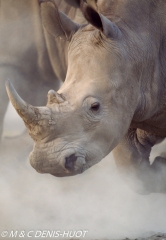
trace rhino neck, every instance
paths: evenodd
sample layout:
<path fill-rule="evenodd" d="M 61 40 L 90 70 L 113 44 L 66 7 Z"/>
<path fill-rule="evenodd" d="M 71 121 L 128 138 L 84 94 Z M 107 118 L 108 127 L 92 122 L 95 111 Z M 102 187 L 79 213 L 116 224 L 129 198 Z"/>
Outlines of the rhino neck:
<path fill-rule="evenodd" d="M 111 1 L 112 3 L 107 4 L 102 1 L 99 7 L 103 14 L 107 15 L 123 32 L 124 46 L 129 63 L 132 75 L 136 85 L 139 81 L 139 97 L 136 111 L 134 117 L 134 121 L 143 121 L 151 118 L 163 110 L 165 105 L 165 98 L 166 92 L 165 88 L 166 70 L 166 63 L 165 59 L 166 49 L 166 37 L 164 36 L 166 31 L 165 26 L 166 17 L 165 16 L 164 11 L 166 11 L 166 3 L 157 1 L 153 5 L 151 0 L 143 1 L 133 0 L 131 5 L 131 0 L 122 1 L 119 0 L 115 1 Z M 160 12 L 163 12 L 163 17 L 159 19 Z"/>

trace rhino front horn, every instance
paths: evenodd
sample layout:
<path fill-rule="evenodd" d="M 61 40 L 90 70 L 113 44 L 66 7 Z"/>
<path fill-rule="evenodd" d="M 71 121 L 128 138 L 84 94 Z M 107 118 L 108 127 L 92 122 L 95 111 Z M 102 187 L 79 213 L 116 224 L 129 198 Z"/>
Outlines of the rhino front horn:
<path fill-rule="evenodd" d="M 36 108 L 26 103 L 18 94 L 14 88 L 10 80 L 6 80 L 6 88 L 8 96 L 13 106 L 17 112 L 24 121 L 25 123 L 29 123 L 33 122 L 33 121 L 36 117 L 35 110 Z"/>

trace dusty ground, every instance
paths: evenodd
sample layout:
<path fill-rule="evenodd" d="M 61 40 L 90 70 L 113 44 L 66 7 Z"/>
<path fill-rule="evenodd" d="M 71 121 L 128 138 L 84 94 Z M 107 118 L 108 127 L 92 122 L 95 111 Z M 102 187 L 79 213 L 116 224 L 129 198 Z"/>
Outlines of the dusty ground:
<path fill-rule="evenodd" d="M 166 238 L 166 234 L 161 234 L 163 233 L 155 235 L 154 235 L 146 239 L 149 240 L 165 240 Z M 144 239 L 140 239 L 138 240 L 142 240 Z"/>

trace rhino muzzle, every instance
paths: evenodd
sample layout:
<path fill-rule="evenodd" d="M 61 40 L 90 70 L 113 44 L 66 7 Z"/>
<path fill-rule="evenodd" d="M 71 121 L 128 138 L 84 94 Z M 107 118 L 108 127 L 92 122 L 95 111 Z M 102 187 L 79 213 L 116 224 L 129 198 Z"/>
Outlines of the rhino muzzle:
<path fill-rule="evenodd" d="M 65 168 L 70 171 L 73 171 L 74 170 L 74 166 L 76 162 L 77 158 L 75 154 L 74 154 L 70 155 L 70 156 L 65 158 Z"/>
<path fill-rule="evenodd" d="M 77 171 L 75 172 L 80 171 L 81 174 L 83 171 L 83 167 L 86 163 L 86 162 L 84 157 L 78 157 L 74 154 L 71 155 L 65 158 L 65 167 L 68 171 L 72 172 Z"/>
<path fill-rule="evenodd" d="M 48 93 L 48 101 L 46 107 L 35 107 L 25 102 L 18 94 L 9 80 L 6 80 L 6 87 L 9 98 L 11 101 L 13 106 L 24 121 L 27 128 L 28 128 L 30 136 L 32 137 L 35 142 L 34 148 L 30 155 L 30 161 L 31 165 L 37 172 L 42 173 L 49 173 L 55 176 L 61 177 L 66 176 L 70 176 L 78 174 L 83 172 L 86 164 L 85 157 L 86 154 L 75 147 L 70 142 L 66 142 L 62 140 L 56 139 L 56 135 L 59 130 L 58 129 L 64 128 L 64 122 L 60 121 L 62 112 L 58 110 L 59 105 L 62 104 L 61 106 L 68 106 L 68 103 L 63 95 L 51 90 Z"/>
<path fill-rule="evenodd" d="M 71 154 L 68 156 L 62 156 L 60 160 L 58 158 L 57 159 L 55 153 L 53 157 L 48 158 L 47 154 L 42 153 L 44 152 L 39 152 L 33 151 L 30 155 L 30 161 L 31 165 L 37 172 L 42 173 L 49 173 L 54 176 L 59 177 L 71 176 L 82 173 L 84 171 L 84 167 L 86 163 L 85 158 L 83 157 L 77 157 L 76 154 Z"/>

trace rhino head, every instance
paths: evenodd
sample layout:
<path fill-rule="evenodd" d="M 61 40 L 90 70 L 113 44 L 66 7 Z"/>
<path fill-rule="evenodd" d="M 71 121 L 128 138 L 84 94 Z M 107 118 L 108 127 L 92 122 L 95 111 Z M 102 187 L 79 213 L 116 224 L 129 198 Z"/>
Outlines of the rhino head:
<path fill-rule="evenodd" d="M 68 68 L 66 78 L 64 83 L 57 93 L 53 90 L 48 91 L 48 101 L 46 106 L 42 107 L 35 107 L 28 104 L 18 95 L 10 82 L 6 83 L 8 95 L 13 105 L 18 113 L 24 121 L 30 135 L 34 141 L 34 146 L 33 150 L 30 154 L 30 163 L 39 173 L 48 173 L 59 177 L 76 175 L 84 171 L 100 161 L 115 147 L 124 136 L 128 129 L 137 107 L 137 86 L 135 86 L 135 91 L 133 94 L 133 81 L 126 71 L 125 47 L 123 45 L 123 38 L 122 33 L 116 25 L 85 2 L 83 6 L 83 12 L 89 24 L 83 26 L 79 26 L 57 9 L 54 1 L 41 1 L 41 13 L 44 26 L 51 35 L 59 39 L 64 38 L 69 41 L 68 54 Z"/>

